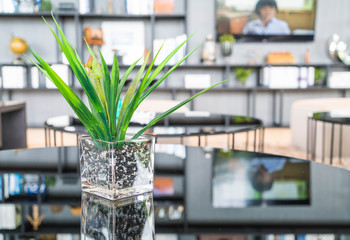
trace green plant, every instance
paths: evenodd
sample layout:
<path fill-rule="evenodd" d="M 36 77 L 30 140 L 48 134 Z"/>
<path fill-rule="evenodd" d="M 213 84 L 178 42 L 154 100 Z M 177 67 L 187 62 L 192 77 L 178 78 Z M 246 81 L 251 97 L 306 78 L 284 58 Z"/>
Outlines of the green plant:
<path fill-rule="evenodd" d="M 174 55 L 192 36 L 188 38 L 177 47 L 152 71 L 153 65 L 161 49 L 157 53 L 144 74 L 150 54 L 147 55 L 135 78 L 132 81 L 128 89 L 122 102 L 117 122 L 117 108 L 125 82 L 129 75 L 140 59 L 136 61 L 129 67 L 124 75 L 120 76 L 118 63 L 116 55 L 114 58 L 111 73 L 101 53 L 100 52 L 101 64 L 98 62 L 96 57 L 87 43 L 88 50 L 90 54 L 87 64 L 83 64 L 75 49 L 72 48 L 53 15 L 52 16 L 61 38 L 56 33 L 49 25 L 43 17 L 43 19 L 51 31 L 59 45 L 69 62 L 70 66 L 81 85 L 87 97 L 90 106 L 90 110 L 68 85 L 64 83 L 57 73 L 53 71 L 49 64 L 44 60 L 34 50 L 30 49 L 31 53 L 39 63 L 38 64 L 31 60 L 56 86 L 87 130 L 92 138 L 110 142 L 121 141 L 125 140 L 126 132 L 132 117 L 135 111 L 142 101 L 152 93 L 177 67 L 197 49 L 201 46 L 199 45 L 194 49 L 151 85 L 152 82 L 162 70 L 167 63 Z M 227 80 L 225 80 L 203 90 L 183 101 L 172 108 L 157 116 L 138 132 L 134 135 L 132 139 L 136 139 L 149 128 L 157 122 L 203 93 Z"/>
<path fill-rule="evenodd" d="M 320 84 L 324 79 L 326 77 L 326 73 L 325 69 L 321 68 L 315 68 L 314 79 L 314 80 L 316 84 Z"/>
<path fill-rule="evenodd" d="M 249 77 L 253 70 L 250 68 L 246 69 L 244 68 L 238 67 L 236 68 L 235 69 L 235 77 L 243 84 L 245 84 L 248 77 Z"/>
<path fill-rule="evenodd" d="M 51 1 L 47 0 L 45 0 L 41 2 L 41 11 L 45 12 L 46 11 L 51 11 L 52 7 Z"/>
<path fill-rule="evenodd" d="M 229 42 L 234 43 L 236 41 L 233 35 L 231 34 L 224 34 L 219 37 L 219 41 L 220 43 L 225 42 Z"/>

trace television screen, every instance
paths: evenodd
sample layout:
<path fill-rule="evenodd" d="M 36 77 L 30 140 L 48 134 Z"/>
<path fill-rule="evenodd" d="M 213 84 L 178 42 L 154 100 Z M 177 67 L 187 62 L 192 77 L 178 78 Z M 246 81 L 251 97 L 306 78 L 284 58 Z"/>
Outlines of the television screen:
<path fill-rule="evenodd" d="M 317 0 L 243 0 L 216 0 L 216 30 L 218 39 L 223 34 L 233 34 L 235 38 L 244 41 L 312 41 L 314 37 L 316 6 Z"/>
<path fill-rule="evenodd" d="M 217 149 L 214 156 L 213 167 L 212 190 L 212 199 L 214 208 L 242 208 L 251 206 L 288 205 L 310 205 L 310 163 L 306 161 L 290 158 L 274 156 L 268 157 L 251 157 L 247 152 L 235 153 L 234 157 L 230 157 L 225 153 Z"/>

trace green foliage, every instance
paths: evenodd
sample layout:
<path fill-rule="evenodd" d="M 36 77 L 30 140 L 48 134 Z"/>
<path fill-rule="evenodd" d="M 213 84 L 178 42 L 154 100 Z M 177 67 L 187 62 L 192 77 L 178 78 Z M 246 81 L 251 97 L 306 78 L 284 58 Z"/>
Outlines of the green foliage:
<path fill-rule="evenodd" d="M 150 54 L 147 55 L 135 78 L 132 81 L 121 104 L 121 109 L 117 119 L 117 110 L 123 88 L 127 78 L 140 59 L 134 62 L 128 69 L 122 77 L 120 75 L 117 57 L 114 55 L 113 65 L 110 73 L 108 66 L 100 52 L 101 63 L 99 63 L 93 52 L 86 42 L 90 55 L 87 64 L 83 64 L 75 49 L 72 48 L 53 15 L 52 16 L 59 33 L 58 35 L 43 18 L 69 62 L 70 66 L 83 89 L 87 97 L 90 110 L 68 85 L 56 74 L 48 63 L 44 60 L 34 50 L 30 49 L 32 54 L 38 62 L 38 64 L 31 60 L 56 86 L 87 130 L 92 138 L 110 142 L 124 141 L 128 126 L 135 111 L 142 101 L 148 96 L 187 58 L 197 49 L 201 46 L 200 45 L 195 48 L 162 76 L 158 78 L 152 86 L 150 85 L 156 78 L 168 62 L 176 53 L 192 36 L 192 35 L 183 42 L 176 48 L 152 71 L 154 63 L 161 49 L 157 53 L 150 65 L 146 67 Z M 157 116 L 146 126 L 136 133 L 133 139 L 137 138 L 150 127 L 160 120 L 167 116 L 198 96 L 212 88 L 226 81 L 225 80 L 206 89 L 185 100 L 174 107 Z"/>
<path fill-rule="evenodd" d="M 321 68 L 315 68 L 315 73 L 314 80 L 315 78 L 315 83 L 318 84 L 322 82 L 326 76 L 326 73 L 325 69 Z"/>
<path fill-rule="evenodd" d="M 51 11 L 52 10 L 52 6 L 51 1 L 47 0 L 45 0 L 41 2 L 41 9 L 39 9 L 43 12 Z"/>
<path fill-rule="evenodd" d="M 219 37 L 219 41 L 220 43 L 223 42 L 229 42 L 234 43 L 236 41 L 233 35 L 231 34 L 224 34 Z"/>
<path fill-rule="evenodd" d="M 235 69 L 235 76 L 241 83 L 245 84 L 248 77 L 249 77 L 253 70 L 250 68 L 247 69 L 238 67 L 236 68 Z"/>

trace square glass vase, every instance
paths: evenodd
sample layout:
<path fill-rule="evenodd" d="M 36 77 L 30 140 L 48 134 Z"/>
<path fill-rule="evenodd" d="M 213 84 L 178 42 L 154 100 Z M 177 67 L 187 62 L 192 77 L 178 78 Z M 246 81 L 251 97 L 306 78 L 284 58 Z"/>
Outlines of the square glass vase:
<path fill-rule="evenodd" d="M 82 191 L 97 195 L 110 200 L 115 200 L 153 191 L 154 159 L 154 138 L 142 136 L 137 139 L 126 139 L 125 141 L 113 142 L 109 142 L 93 139 L 89 137 L 81 137 L 79 140 L 79 146 L 81 181 Z"/>

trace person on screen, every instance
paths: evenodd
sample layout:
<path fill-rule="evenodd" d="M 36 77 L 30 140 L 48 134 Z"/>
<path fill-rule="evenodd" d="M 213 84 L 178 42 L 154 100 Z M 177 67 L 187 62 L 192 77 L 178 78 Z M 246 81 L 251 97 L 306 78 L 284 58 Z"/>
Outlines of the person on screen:
<path fill-rule="evenodd" d="M 292 34 L 287 22 L 280 20 L 275 17 L 278 10 L 277 4 L 275 0 L 259 0 L 256 5 L 255 9 L 255 13 L 259 16 L 259 18 L 251 21 L 246 24 L 243 30 L 243 34 L 248 35 L 246 34 L 257 35 L 287 35 Z"/>
<path fill-rule="evenodd" d="M 258 158 L 252 160 L 249 167 L 249 171 L 251 172 L 250 177 L 251 182 L 252 186 L 257 192 L 261 193 L 265 191 L 271 190 L 273 185 L 274 180 L 273 173 L 282 170 L 287 160 L 283 158 L 279 159 L 274 158 L 274 159 L 265 158 L 259 159 Z"/>

